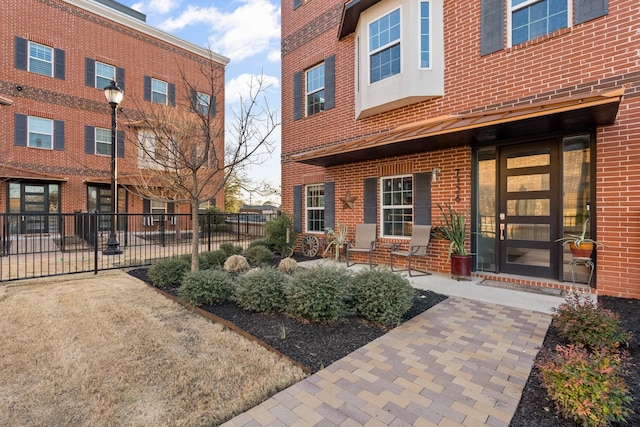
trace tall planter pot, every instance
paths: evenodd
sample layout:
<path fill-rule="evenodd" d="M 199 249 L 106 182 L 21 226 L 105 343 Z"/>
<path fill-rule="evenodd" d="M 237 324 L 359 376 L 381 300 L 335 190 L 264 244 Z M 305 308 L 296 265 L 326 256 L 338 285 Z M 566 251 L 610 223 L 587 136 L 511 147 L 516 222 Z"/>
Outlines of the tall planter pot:
<path fill-rule="evenodd" d="M 472 259 L 471 255 L 463 255 L 451 254 L 451 273 L 452 277 L 458 280 L 462 279 L 467 280 L 471 280 L 471 271 Z"/>

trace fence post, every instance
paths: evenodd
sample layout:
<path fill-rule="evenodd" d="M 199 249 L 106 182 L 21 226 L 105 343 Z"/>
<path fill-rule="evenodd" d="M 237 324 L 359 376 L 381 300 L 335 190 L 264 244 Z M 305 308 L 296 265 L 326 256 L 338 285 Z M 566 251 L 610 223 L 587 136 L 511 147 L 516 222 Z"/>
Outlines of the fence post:
<path fill-rule="evenodd" d="M 212 213 L 209 209 L 207 212 L 207 243 L 208 251 L 211 252 L 211 235 L 212 229 L 211 225 L 212 221 Z"/>
<path fill-rule="evenodd" d="M 97 210 L 92 213 L 87 213 L 89 216 L 89 224 L 91 224 L 91 219 L 93 215 L 93 217 L 95 226 L 93 227 L 90 226 L 90 231 L 93 231 L 94 251 L 94 274 L 97 275 L 98 273 L 98 248 L 99 244 L 98 235 L 99 214 Z"/>

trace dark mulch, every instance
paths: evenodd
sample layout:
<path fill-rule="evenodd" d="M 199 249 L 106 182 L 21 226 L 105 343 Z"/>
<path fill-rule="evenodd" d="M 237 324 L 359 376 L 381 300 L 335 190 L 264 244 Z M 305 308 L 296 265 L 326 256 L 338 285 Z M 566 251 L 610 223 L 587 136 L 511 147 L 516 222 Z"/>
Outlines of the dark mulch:
<path fill-rule="evenodd" d="M 604 307 L 619 315 L 622 327 L 633 334 L 628 350 L 631 357 L 631 362 L 626 380 L 630 388 L 630 393 L 634 398 L 633 407 L 634 413 L 628 418 L 626 423 L 616 423 L 611 425 L 616 427 L 627 426 L 640 426 L 640 300 L 627 299 L 601 296 L 597 299 Z M 512 427 L 576 427 L 576 423 L 558 417 L 555 413 L 554 404 L 547 398 L 546 391 L 540 382 L 538 369 L 534 367 L 526 384 L 518 407 L 510 425 Z M 543 346 L 548 349 L 554 349 L 557 344 L 564 344 L 552 325 L 546 334 Z"/>
<path fill-rule="evenodd" d="M 324 325 L 300 322 L 281 314 L 265 314 L 246 311 L 230 301 L 216 305 L 202 305 L 201 308 L 232 323 L 313 372 L 318 371 L 386 333 L 388 330 L 376 324 L 361 319 L 353 318 L 335 325 Z M 416 290 L 413 305 L 403 317 L 403 322 L 425 311 L 448 297 L 430 291 Z M 130 274 L 148 283 L 147 268 L 139 268 L 128 271 Z M 170 294 L 177 295 L 176 289 L 166 289 Z"/>

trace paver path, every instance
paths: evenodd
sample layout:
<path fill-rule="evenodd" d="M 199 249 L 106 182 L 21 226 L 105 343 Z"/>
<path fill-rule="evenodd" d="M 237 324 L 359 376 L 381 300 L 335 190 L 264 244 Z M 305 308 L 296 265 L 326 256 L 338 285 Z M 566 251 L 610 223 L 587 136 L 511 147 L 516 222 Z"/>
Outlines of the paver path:
<path fill-rule="evenodd" d="M 281 392 L 259 405 L 227 422 L 224 426 L 498 426 L 508 426 L 515 411 L 538 350 L 542 343 L 551 319 L 547 314 L 460 298 L 452 297 L 400 326 L 321 371 Z"/>

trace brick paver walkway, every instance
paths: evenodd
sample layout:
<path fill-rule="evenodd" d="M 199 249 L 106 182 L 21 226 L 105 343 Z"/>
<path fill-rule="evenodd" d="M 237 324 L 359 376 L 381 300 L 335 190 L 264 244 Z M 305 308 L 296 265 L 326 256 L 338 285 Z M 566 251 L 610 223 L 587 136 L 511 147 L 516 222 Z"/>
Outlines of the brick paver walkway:
<path fill-rule="evenodd" d="M 259 405 L 227 422 L 224 426 L 483 426 L 508 426 L 516 408 L 539 347 L 542 343 L 551 318 L 546 314 L 460 298 L 452 297 L 317 373 L 281 392 Z"/>

